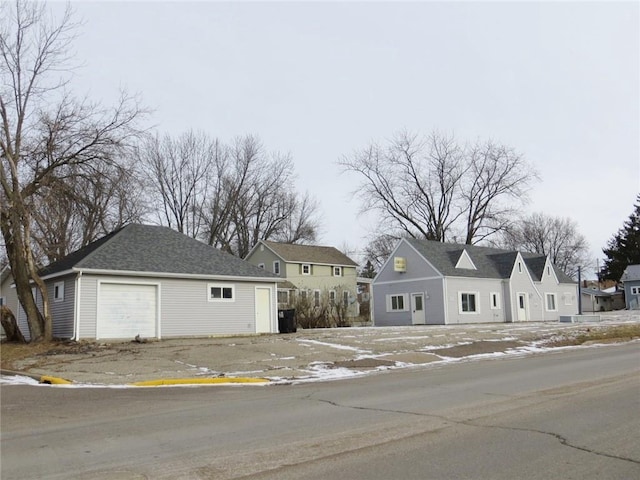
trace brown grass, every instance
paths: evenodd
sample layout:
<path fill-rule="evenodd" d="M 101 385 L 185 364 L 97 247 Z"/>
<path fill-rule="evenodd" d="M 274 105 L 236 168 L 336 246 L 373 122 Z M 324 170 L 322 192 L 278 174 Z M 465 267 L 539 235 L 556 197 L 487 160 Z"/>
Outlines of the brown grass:
<path fill-rule="evenodd" d="M 16 362 L 26 359 L 62 354 L 86 354 L 96 349 L 97 345 L 93 342 L 55 341 L 51 342 L 41 342 L 30 344 L 25 344 L 2 342 L 0 345 L 0 368 L 9 370 L 13 370 Z"/>
<path fill-rule="evenodd" d="M 586 343 L 611 343 L 629 341 L 635 339 L 640 338 L 640 324 L 634 324 L 632 325 L 627 325 L 607 327 L 589 327 L 559 336 L 554 337 L 545 343 L 545 346 L 552 347 L 556 347 L 582 345 Z"/>

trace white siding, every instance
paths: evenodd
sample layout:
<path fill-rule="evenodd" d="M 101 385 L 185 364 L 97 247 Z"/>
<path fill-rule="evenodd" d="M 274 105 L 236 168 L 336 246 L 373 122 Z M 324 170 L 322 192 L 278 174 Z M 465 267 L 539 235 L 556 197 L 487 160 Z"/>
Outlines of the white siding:
<path fill-rule="evenodd" d="M 499 279 L 490 279 L 459 277 L 448 277 L 446 280 L 446 298 L 448 314 L 446 324 L 483 323 L 488 323 L 505 322 L 505 314 L 503 288 L 503 281 Z M 476 313 L 461 313 L 460 308 L 460 293 L 476 293 Z M 491 297 L 492 293 L 499 293 L 499 308 L 492 308 Z"/>
<path fill-rule="evenodd" d="M 116 281 L 153 282 L 159 284 L 160 310 L 160 326 L 159 330 L 161 338 L 216 335 L 251 334 L 256 332 L 255 317 L 256 312 L 255 299 L 255 286 L 271 286 L 273 293 L 272 304 L 272 320 L 277 318 L 275 291 L 275 283 L 245 282 L 227 282 L 234 285 L 235 298 L 233 302 L 209 302 L 207 285 L 212 281 L 178 279 L 131 277 L 105 277 L 100 278 Z M 83 275 L 81 282 L 80 333 L 81 338 L 96 338 L 96 328 L 97 277 L 93 275 Z M 272 331 L 278 331 L 273 321 Z M 225 283 L 216 280 L 216 284 Z"/>

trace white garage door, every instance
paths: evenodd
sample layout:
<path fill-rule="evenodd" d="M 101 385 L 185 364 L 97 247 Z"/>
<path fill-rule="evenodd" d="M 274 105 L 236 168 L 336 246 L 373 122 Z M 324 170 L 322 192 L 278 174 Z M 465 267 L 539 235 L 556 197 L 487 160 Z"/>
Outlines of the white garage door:
<path fill-rule="evenodd" d="M 157 336 L 157 285 L 123 284 L 101 283 L 99 290 L 97 328 L 97 338 L 134 338 L 137 334 L 144 338 L 152 338 Z"/>

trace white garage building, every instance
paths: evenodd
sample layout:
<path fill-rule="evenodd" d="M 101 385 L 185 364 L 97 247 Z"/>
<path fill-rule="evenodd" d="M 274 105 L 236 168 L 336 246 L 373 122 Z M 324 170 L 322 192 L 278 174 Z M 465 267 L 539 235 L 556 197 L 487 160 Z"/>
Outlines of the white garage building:
<path fill-rule="evenodd" d="M 54 337 L 76 339 L 131 339 L 138 335 L 144 338 L 158 338 L 277 332 L 277 277 L 245 261 L 165 227 L 132 224 L 110 234 L 44 268 L 40 273 L 46 283 L 52 315 Z M 19 310 L 18 323 L 23 333 L 28 336 L 28 329 L 24 313 Z"/>

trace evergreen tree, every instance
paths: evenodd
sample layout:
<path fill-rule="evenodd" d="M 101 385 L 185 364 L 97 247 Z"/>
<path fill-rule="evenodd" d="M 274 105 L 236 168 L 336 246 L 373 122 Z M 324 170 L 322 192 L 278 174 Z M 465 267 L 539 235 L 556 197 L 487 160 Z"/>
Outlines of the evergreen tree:
<path fill-rule="evenodd" d="M 609 241 L 606 248 L 603 251 L 607 258 L 601 271 L 601 278 L 619 281 L 625 269 L 629 265 L 640 264 L 640 195 L 637 195 L 636 202 L 633 212 L 624 223 L 623 227 Z"/>

